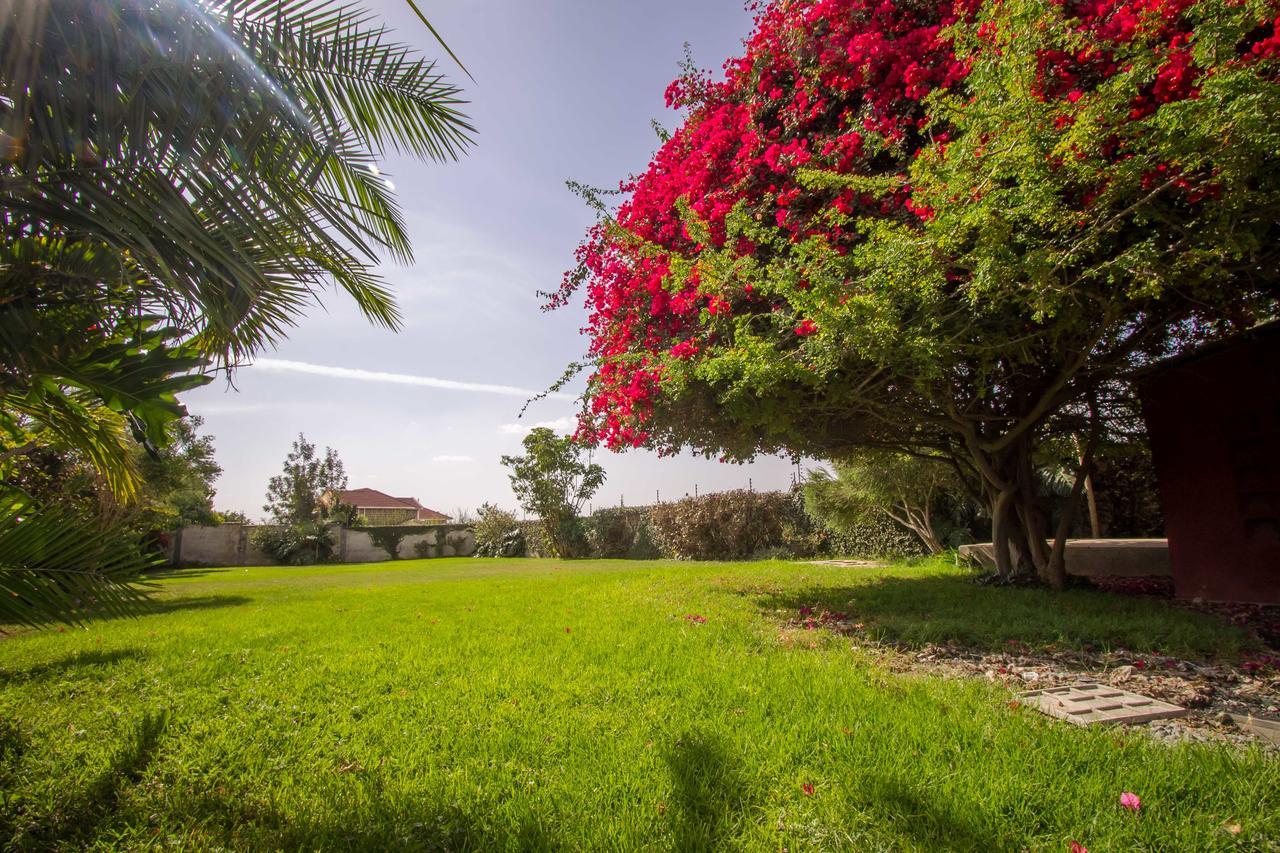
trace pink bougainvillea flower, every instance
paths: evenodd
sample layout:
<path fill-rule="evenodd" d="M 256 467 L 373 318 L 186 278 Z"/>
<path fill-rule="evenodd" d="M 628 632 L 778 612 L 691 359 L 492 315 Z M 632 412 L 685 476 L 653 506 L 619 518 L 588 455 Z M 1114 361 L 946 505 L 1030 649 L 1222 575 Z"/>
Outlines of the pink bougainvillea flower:
<path fill-rule="evenodd" d="M 704 624 L 707 620 L 705 616 L 691 613 L 684 616 L 685 620 L 693 624 Z"/>
<path fill-rule="evenodd" d="M 1120 805 L 1125 808 L 1135 812 L 1139 811 L 1141 807 L 1141 802 L 1139 797 L 1134 793 L 1126 791 L 1121 794 L 1120 799 Z"/>
<path fill-rule="evenodd" d="M 813 796 L 815 791 L 815 787 L 813 783 L 802 783 L 802 789 L 805 795 L 809 796 Z"/>
<path fill-rule="evenodd" d="M 794 331 L 797 336 L 804 337 L 810 336 L 814 334 L 818 331 L 818 327 L 814 321 L 810 319 L 804 319 L 795 327 Z"/>
<path fill-rule="evenodd" d="M 1088 849 L 1083 844 L 1075 840 L 1071 840 L 1069 849 L 1070 853 L 1089 853 Z"/>

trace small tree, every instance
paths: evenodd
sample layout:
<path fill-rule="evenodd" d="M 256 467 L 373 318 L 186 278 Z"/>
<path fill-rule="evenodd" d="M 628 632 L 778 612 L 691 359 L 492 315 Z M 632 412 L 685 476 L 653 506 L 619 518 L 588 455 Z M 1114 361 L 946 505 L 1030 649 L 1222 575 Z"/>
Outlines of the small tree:
<path fill-rule="evenodd" d="M 278 527 L 260 530 L 255 535 L 255 543 L 281 563 L 298 565 L 324 561 L 332 556 L 334 544 L 325 525 L 333 522 L 342 523 L 351 521 L 350 507 L 325 498 L 345 488 L 347 480 L 343 463 L 334 449 L 326 447 L 323 456 L 318 456 L 315 445 L 307 442 L 304 435 L 300 433 L 284 463 L 282 473 L 269 481 L 265 510 Z"/>
<path fill-rule="evenodd" d="M 323 521 L 331 517 L 322 498 L 326 493 L 340 491 L 346 488 L 348 482 L 343 463 L 334 449 L 326 446 L 323 457 L 317 455 L 315 445 L 308 442 L 301 432 L 285 460 L 282 473 L 269 481 L 265 509 L 276 524 L 288 524 Z"/>
<path fill-rule="evenodd" d="M 132 451 L 144 484 L 140 502 L 147 510 L 147 521 L 155 528 L 170 529 L 175 526 L 190 525 L 213 525 L 220 522 L 220 516 L 213 508 L 214 483 L 223 471 L 215 460 L 214 437 L 198 433 L 205 421 L 200 416 L 189 416 L 171 423 L 168 429 L 169 443 L 152 453 L 139 446 Z"/>
<path fill-rule="evenodd" d="M 511 470 L 510 478 L 513 490 L 526 511 L 537 515 L 557 556 L 572 557 L 581 553 L 584 539 L 578 519 L 582 504 L 592 496 L 605 481 L 605 473 L 602 467 L 591 462 L 586 450 L 570 436 L 559 437 L 552 429 L 540 427 L 532 430 L 523 441 L 525 456 L 502 456 L 501 463 Z"/>
<path fill-rule="evenodd" d="M 961 488 L 953 471 L 939 462 L 898 453 L 864 452 L 836 465 L 836 477 L 821 469 L 815 470 L 804 490 L 806 508 L 810 514 L 835 531 L 846 534 L 875 516 L 887 518 L 910 530 L 931 554 L 944 551 L 943 540 L 938 529 L 936 511 L 940 501 L 959 496 Z"/>

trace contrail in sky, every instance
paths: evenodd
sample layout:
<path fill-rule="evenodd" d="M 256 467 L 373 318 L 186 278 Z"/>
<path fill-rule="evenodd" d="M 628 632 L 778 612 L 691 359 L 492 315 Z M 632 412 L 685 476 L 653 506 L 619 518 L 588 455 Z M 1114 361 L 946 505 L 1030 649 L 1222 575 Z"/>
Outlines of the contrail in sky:
<path fill-rule="evenodd" d="M 368 382 L 408 385 L 458 391 L 493 394 L 526 398 L 535 397 L 539 392 L 514 386 L 460 381 L 424 376 L 313 364 L 305 362 L 268 358 L 259 358 L 252 363 L 252 367 L 262 371 L 285 373 L 297 373 Z M 576 399 L 574 395 L 565 393 L 553 393 L 546 396 L 553 399 L 568 400 Z"/>

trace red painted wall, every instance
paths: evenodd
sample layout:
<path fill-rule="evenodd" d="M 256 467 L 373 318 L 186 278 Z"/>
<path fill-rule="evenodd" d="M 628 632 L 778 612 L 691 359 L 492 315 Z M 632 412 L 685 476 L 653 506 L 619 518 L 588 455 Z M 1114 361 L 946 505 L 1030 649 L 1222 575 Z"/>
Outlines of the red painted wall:
<path fill-rule="evenodd" d="M 1252 602 L 1280 602 L 1280 322 L 1250 332 L 1241 340 L 1174 360 L 1147 375 L 1141 384 L 1144 410 L 1160 489 L 1176 592 L 1179 598 Z"/>

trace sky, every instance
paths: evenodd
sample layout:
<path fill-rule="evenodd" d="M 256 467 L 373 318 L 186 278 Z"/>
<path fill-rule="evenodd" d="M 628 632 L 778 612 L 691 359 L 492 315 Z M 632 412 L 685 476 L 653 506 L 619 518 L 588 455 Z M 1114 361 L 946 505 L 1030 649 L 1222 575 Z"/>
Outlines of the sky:
<path fill-rule="evenodd" d="M 677 73 L 686 41 L 698 66 L 716 69 L 738 52 L 752 22 L 741 0 L 418 0 L 419 5 L 475 78 L 473 83 L 445 56 L 439 65 L 466 89 L 467 113 L 479 130 L 473 150 L 457 163 L 423 162 L 388 156 L 380 167 L 395 184 L 415 253 L 413 264 L 379 268 L 396 295 L 405 322 L 398 334 L 370 325 L 342 295 L 328 293 L 278 348 L 237 372 L 231 385 L 221 379 L 182 398 L 191 413 L 205 418 L 204 432 L 214 435 L 221 474 L 215 507 L 260 517 L 268 478 L 278 472 L 298 432 L 320 447 L 333 446 L 345 463 L 350 485 L 414 498 L 450 516 L 488 502 L 518 508 L 499 456 L 520 452 L 520 438 L 534 424 L 569 431 L 580 382 L 561 398 L 538 401 L 519 419 L 525 400 L 553 383 L 586 349 L 582 301 L 555 312 L 542 313 L 537 291 L 555 289 L 594 216 L 564 185 L 567 178 L 605 188 L 644 168 L 657 145 L 651 119 L 671 129 L 680 117 L 664 108 L 663 91 Z M 786 488 L 797 470 L 791 460 L 766 457 L 744 467 L 688 456 L 661 458 L 649 451 L 601 452 L 593 454 L 609 476 L 591 506 L 634 505 L 750 485 L 758 490 Z M 403 0 L 365 0 L 402 41 L 433 57 L 444 54 Z"/>

